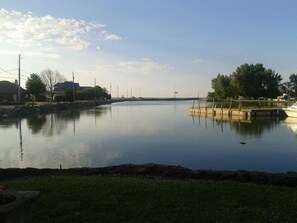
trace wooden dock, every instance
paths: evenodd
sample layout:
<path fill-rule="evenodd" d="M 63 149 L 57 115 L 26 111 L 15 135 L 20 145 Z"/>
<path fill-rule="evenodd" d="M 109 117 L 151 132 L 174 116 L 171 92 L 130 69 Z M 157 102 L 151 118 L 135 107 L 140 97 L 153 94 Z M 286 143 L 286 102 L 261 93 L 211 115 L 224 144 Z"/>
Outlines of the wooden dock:
<path fill-rule="evenodd" d="M 247 120 L 251 119 L 255 117 L 276 116 L 280 116 L 285 115 L 283 110 L 280 108 L 271 108 L 251 109 L 233 109 L 223 108 L 197 107 L 194 107 L 190 108 L 190 114 L 194 116 L 203 116 L 224 117 L 228 117 L 232 119 L 234 118 L 237 119 L 243 119 Z"/>

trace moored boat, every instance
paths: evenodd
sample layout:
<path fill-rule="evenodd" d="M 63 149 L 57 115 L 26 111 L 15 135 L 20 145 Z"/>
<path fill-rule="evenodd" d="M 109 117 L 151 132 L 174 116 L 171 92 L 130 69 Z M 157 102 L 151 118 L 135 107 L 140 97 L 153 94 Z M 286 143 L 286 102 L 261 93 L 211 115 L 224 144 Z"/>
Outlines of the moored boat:
<path fill-rule="evenodd" d="M 297 118 L 297 103 L 296 101 L 293 105 L 286 108 L 283 108 L 283 109 L 287 115 L 287 116 Z"/>
<path fill-rule="evenodd" d="M 297 135 L 297 118 L 292 117 L 288 117 L 284 120 L 284 124 L 289 128 Z"/>

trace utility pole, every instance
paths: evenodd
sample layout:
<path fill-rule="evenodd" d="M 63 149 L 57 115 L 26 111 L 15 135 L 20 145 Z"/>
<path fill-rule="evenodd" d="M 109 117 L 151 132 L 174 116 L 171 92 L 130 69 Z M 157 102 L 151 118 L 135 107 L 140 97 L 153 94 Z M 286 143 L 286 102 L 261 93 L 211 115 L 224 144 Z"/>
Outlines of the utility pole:
<path fill-rule="evenodd" d="M 111 92 L 112 86 L 110 83 L 110 98 L 112 98 Z"/>
<path fill-rule="evenodd" d="M 18 102 L 21 102 L 21 84 L 20 86 L 21 82 L 21 77 L 20 79 L 21 75 L 21 65 L 20 61 L 21 57 L 21 54 L 19 54 L 18 61 L 18 66 L 19 64 L 18 69 Z"/>
<path fill-rule="evenodd" d="M 94 92 L 94 98 L 96 101 L 96 79 L 95 79 Z"/>
<path fill-rule="evenodd" d="M 73 103 L 75 100 L 75 90 L 74 77 L 74 72 L 72 72 L 73 82 Z"/>
<path fill-rule="evenodd" d="M 119 86 L 117 84 L 117 98 L 119 98 Z"/>
<path fill-rule="evenodd" d="M 175 81 L 174 84 L 174 100 L 175 98 L 175 93 L 176 95 L 175 91 L 176 93 L 175 86 Z"/>

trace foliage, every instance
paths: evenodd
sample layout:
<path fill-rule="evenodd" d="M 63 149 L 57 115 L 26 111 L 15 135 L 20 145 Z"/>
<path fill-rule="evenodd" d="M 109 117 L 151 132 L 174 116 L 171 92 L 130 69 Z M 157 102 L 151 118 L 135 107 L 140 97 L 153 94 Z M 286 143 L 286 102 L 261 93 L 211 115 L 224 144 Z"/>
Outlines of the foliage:
<path fill-rule="evenodd" d="M 291 96 L 297 97 L 297 76 L 296 74 L 292 74 L 289 78 L 290 82 L 291 92 Z"/>
<path fill-rule="evenodd" d="M 229 76 L 219 74 L 216 78 L 212 79 L 211 85 L 214 90 L 214 95 L 215 99 L 220 99 L 220 100 L 228 98 L 228 97 L 237 98 L 241 96 L 245 98 L 253 98 L 264 97 L 273 98 L 279 95 L 279 89 L 280 83 L 282 79 L 280 75 L 274 71 L 270 69 L 266 69 L 262 64 L 243 64 L 237 68 L 235 72 L 234 72 Z"/>
<path fill-rule="evenodd" d="M 230 83 L 231 82 L 231 78 L 229 76 L 225 75 L 218 74 L 217 77 L 211 80 L 211 87 L 215 90 L 213 96 L 214 99 L 217 100 L 222 100 L 232 96 L 232 87 Z"/>
<path fill-rule="evenodd" d="M 44 93 L 46 90 L 46 86 L 38 75 L 34 73 L 33 72 L 27 80 L 26 84 L 26 88 L 29 92 L 29 93 L 34 95 L 35 96 L 37 101 L 38 101 L 39 94 Z"/>
<path fill-rule="evenodd" d="M 297 217 L 297 208 L 296 203 L 297 191 L 291 188 L 245 184 L 241 183 L 173 180 L 115 177 L 91 176 L 87 177 L 77 176 L 54 176 L 49 177 L 38 177 L 13 180 L 4 182 L 4 186 L 17 190 L 37 190 L 42 194 L 33 206 L 33 222 L 70 222 L 74 223 L 83 222 L 295 222 Z"/>
<path fill-rule="evenodd" d="M 110 99 L 110 96 L 105 88 L 101 88 L 100 86 L 96 86 L 95 88 L 88 88 L 81 90 L 75 92 L 75 99 L 80 100 L 86 100 L 103 99 Z M 64 92 L 66 101 L 72 101 L 73 99 L 73 90 L 71 89 L 69 89 Z"/>
<path fill-rule="evenodd" d="M 46 84 L 46 88 L 50 93 L 50 97 L 51 101 L 53 101 L 54 91 L 54 86 L 58 83 L 60 83 L 66 80 L 66 79 L 62 74 L 57 71 L 55 71 L 48 69 L 46 69 L 42 71 L 41 70 L 40 74 L 42 81 Z"/>

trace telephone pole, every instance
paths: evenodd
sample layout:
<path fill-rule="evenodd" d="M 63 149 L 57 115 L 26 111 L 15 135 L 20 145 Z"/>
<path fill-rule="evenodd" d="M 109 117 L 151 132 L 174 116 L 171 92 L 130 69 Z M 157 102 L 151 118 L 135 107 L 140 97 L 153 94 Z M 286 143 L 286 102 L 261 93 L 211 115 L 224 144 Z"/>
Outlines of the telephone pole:
<path fill-rule="evenodd" d="M 18 102 L 22 101 L 21 100 L 21 84 L 20 86 L 21 82 L 21 77 L 20 79 L 21 75 L 21 65 L 20 61 L 21 57 L 21 54 L 19 54 L 18 61 L 18 66 L 19 64 L 18 69 Z"/>
<path fill-rule="evenodd" d="M 95 81 L 94 86 L 95 84 L 94 89 L 94 99 L 96 100 L 97 99 L 96 96 L 96 78 Z"/>
<path fill-rule="evenodd" d="M 72 72 L 73 82 L 73 103 L 75 100 L 75 89 L 74 76 L 74 72 Z"/>

